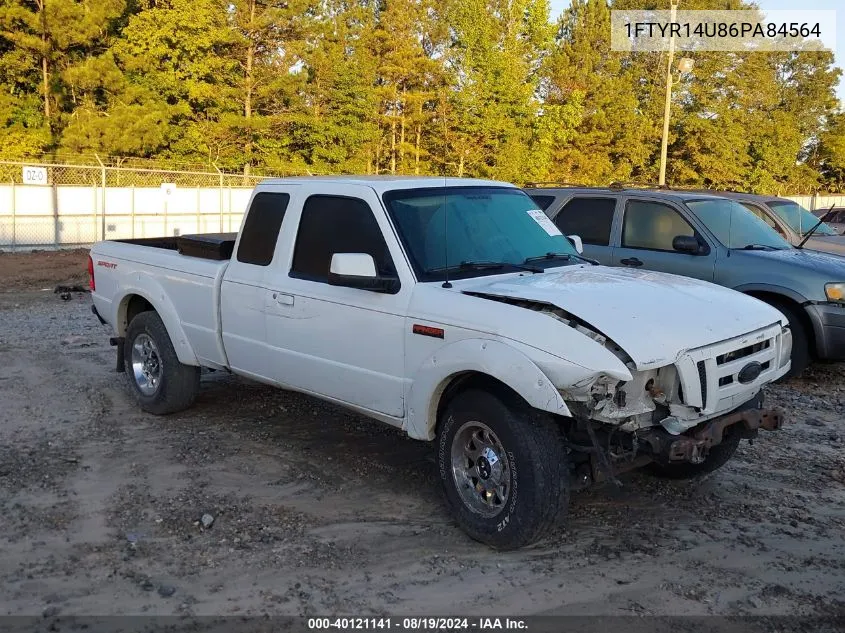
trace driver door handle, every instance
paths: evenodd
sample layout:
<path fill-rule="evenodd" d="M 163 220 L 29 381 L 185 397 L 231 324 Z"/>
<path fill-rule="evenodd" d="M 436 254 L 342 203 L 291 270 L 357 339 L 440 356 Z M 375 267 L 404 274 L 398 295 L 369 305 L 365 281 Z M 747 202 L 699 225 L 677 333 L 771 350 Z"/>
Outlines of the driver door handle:
<path fill-rule="evenodd" d="M 626 266 L 634 267 L 638 267 L 643 265 L 642 261 L 635 257 L 630 258 L 622 259 L 621 258 L 620 263 Z"/>

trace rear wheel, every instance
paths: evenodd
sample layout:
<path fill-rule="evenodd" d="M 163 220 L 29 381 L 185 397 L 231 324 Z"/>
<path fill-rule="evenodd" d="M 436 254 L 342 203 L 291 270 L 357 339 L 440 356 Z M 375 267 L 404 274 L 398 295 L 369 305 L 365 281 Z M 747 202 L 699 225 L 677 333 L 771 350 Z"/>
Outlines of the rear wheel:
<path fill-rule="evenodd" d="M 721 444 L 711 447 L 704 461 L 698 465 L 688 462 L 664 465 L 653 462 L 645 466 L 642 470 L 658 478 L 679 480 L 690 479 L 715 471 L 727 463 L 736 451 L 741 438 L 738 430 L 728 427 L 725 431 Z"/>
<path fill-rule="evenodd" d="M 200 368 L 181 364 L 178 359 L 166 329 L 159 315 L 153 311 L 145 311 L 135 316 L 128 326 L 124 342 L 124 366 L 133 392 L 141 408 L 145 411 L 159 415 L 172 413 L 186 409 L 192 405 L 199 390 Z"/>
<path fill-rule="evenodd" d="M 475 539 L 501 550 L 516 549 L 541 538 L 555 525 L 565 512 L 569 499 L 569 469 L 559 430 L 551 418 L 526 407 L 510 406 L 487 391 L 469 390 L 456 396 L 445 409 L 438 428 L 438 452 L 439 472 L 448 507 L 462 529 Z"/>

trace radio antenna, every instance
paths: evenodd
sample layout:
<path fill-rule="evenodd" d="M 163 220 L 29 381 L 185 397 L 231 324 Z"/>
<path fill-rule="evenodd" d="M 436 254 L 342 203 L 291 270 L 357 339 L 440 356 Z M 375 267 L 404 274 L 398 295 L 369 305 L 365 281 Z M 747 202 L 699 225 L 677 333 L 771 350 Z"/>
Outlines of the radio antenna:
<path fill-rule="evenodd" d="M 446 178 L 447 161 L 448 153 L 447 126 L 445 102 L 441 102 L 444 104 L 442 121 L 443 121 L 443 160 L 442 171 L 443 177 L 444 235 L 444 282 L 441 287 L 448 289 L 453 287 L 449 280 L 448 253 L 448 208 Z"/>

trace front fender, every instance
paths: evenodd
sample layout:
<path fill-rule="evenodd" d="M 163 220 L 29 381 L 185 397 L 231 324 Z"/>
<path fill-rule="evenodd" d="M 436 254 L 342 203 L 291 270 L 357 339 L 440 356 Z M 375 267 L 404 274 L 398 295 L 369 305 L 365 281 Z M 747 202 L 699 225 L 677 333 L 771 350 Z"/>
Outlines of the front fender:
<path fill-rule="evenodd" d="M 477 372 L 494 378 L 509 386 L 534 408 L 569 417 L 571 412 L 554 385 L 547 376 L 528 356 L 511 346 L 494 339 L 464 339 L 439 349 L 422 363 L 413 377 L 408 396 L 408 415 L 407 432 L 412 438 L 429 440 L 434 439 L 438 404 L 443 392 L 454 377 L 465 372 Z"/>
<path fill-rule="evenodd" d="M 112 303 L 114 313 L 111 318 L 118 336 L 124 336 L 128 325 L 126 321 L 127 308 L 130 300 L 133 295 L 141 296 L 150 303 L 162 319 L 180 363 L 187 365 L 199 366 L 199 362 L 186 334 L 174 305 L 159 283 L 150 275 L 136 274 L 132 280 L 123 279 L 119 287 L 119 294 L 113 298 Z"/>
<path fill-rule="evenodd" d="M 776 295 L 780 295 L 790 299 L 801 305 L 806 304 L 809 300 L 796 291 L 792 289 L 777 285 L 765 283 L 750 283 L 734 287 L 733 290 L 747 294 L 755 292 L 763 292 Z"/>

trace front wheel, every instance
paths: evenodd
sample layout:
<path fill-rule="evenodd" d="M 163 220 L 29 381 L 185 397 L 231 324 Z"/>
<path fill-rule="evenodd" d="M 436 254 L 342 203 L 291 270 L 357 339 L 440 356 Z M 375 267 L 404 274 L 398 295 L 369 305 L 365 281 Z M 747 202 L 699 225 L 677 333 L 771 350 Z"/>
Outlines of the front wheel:
<path fill-rule="evenodd" d="M 456 396 L 445 409 L 438 428 L 438 452 L 439 472 L 448 507 L 462 529 L 474 539 L 500 550 L 516 549 L 539 539 L 557 523 L 566 511 L 569 499 L 569 468 L 559 429 L 549 417 L 526 407 L 512 407 L 486 391 L 470 390 Z"/>
<path fill-rule="evenodd" d="M 177 412 L 185 409 L 192 405 L 199 390 L 200 368 L 181 364 L 178 359 L 167 331 L 159 315 L 153 311 L 145 311 L 135 316 L 127 328 L 124 343 L 124 366 L 133 392 L 141 408 L 150 413 L 161 415 Z"/>

